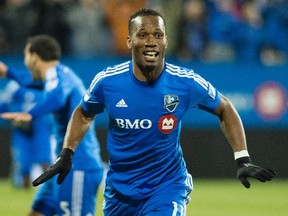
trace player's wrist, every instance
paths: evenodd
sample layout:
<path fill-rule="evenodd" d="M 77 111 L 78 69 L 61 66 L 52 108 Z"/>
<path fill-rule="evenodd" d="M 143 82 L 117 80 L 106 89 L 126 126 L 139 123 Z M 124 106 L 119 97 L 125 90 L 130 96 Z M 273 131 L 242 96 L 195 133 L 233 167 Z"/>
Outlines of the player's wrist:
<path fill-rule="evenodd" d="M 60 153 L 59 156 L 60 157 L 71 157 L 72 158 L 74 154 L 74 151 L 72 149 L 68 148 L 63 148 Z"/>
<path fill-rule="evenodd" d="M 251 159 L 249 154 L 247 150 L 240 150 L 242 151 L 234 152 L 234 157 L 236 164 L 237 167 L 241 167 L 243 164 L 247 163 L 251 163 Z"/>
<path fill-rule="evenodd" d="M 248 150 L 243 150 L 235 152 L 234 153 L 234 159 L 237 160 L 239 158 L 246 157 L 250 157 L 249 152 L 248 154 Z"/>
<path fill-rule="evenodd" d="M 240 158 L 239 158 L 235 160 L 237 168 L 239 168 L 243 166 L 244 164 L 248 164 L 252 163 L 251 158 L 249 157 L 242 157 Z"/>

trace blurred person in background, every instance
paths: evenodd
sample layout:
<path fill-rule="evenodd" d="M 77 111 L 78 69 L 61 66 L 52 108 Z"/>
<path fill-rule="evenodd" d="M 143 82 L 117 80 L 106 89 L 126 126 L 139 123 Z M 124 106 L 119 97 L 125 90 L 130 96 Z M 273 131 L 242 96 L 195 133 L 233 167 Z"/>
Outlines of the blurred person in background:
<path fill-rule="evenodd" d="M 52 158 L 50 137 L 52 140 L 52 129 L 50 115 L 44 115 L 26 124 L 12 124 L 11 141 L 12 175 L 13 184 L 18 188 L 29 188 L 31 185 L 31 179 L 35 165 L 40 165 L 40 166 L 44 172 L 51 164 Z M 0 99 L 0 113 L 7 112 L 25 112 L 31 109 L 42 97 L 41 84 L 34 83 L 28 87 L 22 87 L 15 81 L 12 80 L 7 83 L 3 93 Z M 5 67 L 1 61 L 0 63 L 0 72 Z"/>
<path fill-rule="evenodd" d="M 74 4 L 70 7 L 69 7 L 65 16 L 70 27 L 71 31 L 69 46 L 70 51 L 69 55 L 81 57 L 94 57 L 98 55 L 109 55 L 113 54 L 113 50 L 112 35 L 102 8 L 101 0 L 79 0 Z"/>
<path fill-rule="evenodd" d="M 8 54 L 11 55 L 18 55 L 23 52 L 23 46 L 24 48 L 26 42 L 26 38 L 32 34 L 34 26 L 35 26 L 37 21 L 37 17 L 33 8 L 31 4 L 31 0 L 6 0 L 6 3 L 5 8 L 3 13 L 5 18 L 9 24 L 9 30 L 11 33 L 9 36 L 10 44 Z"/>
<path fill-rule="evenodd" d="M 239 18 L 238 3 L 234 0 L 207 0 L 208 16 L 208 20 L 207 24 L 208 34 L 209 41 L 208 41 L 205 59 L 210 62 L 229 62 L 235 60 L 235 52 L 233 42 L 235 36 L 235 32 Z"/>
<path fill-rule="evenodd" d="M 270 1 L 257 1 L 258 5 L 258 8 L 261 12 L 263 17 L 265 29 L 265 46 L 262 50 L 260 55 L 261 62 L 265 65 L 271 66 L 276 65 L 280 65 L 287 64 L 288 60 L 288 39 L 287 34 L 288 36 L 288 0 L 272 0 Z"/>
<path fill-rule="evenodd" d="M 265 29 L 263 17 L 258 7 L 256 0 L 246 0 L 242 2 L 240 8 L 241 15 L 241 19 L 238 23 L 237 27 L 235 30 L 234 46 L 237 60 L 243 62 L 255 62 L 260 63 L 260 54 L 262 49 L 265 45 Z"/>
<path fill-rule="evenodd" d="M 207 26 L 207 7 L 205 1 L 199 0 L 187 0 L 183 6 L 183 11 L 182 16 L 179 22 L 179 26 L 177 47 L 176 51 L 177 57 L 181 60 L 202 60 L 205 56 L 205 52 L 208 41 Z"/>
<path fill-rule="evenodd" d="M 7 54 L 9 51 L 11 44 L 11 40 L 10 42 L 11 36 L 11 31 L 9 22 L 6 16 L 5 17 L 6 1 L 8 0 L 0 0 L 0 54 Z"/>
<path fill-rule="evenodd" d="M 43 98 L 36 103 L 33 107 L 26 112 L 3 113 L 1 116 L 9 115 L 9 120 L 16 124 L 28 123 L 44 115 L 52 113 L 54 122 L 56 143 L 56 155 L 59 154 L 63 146 L 64 138 L 68 123 L 73 111 L 81 99 L 85 92 L 85 87 L 79 77 L 77 77 L 74 71 L 60 62 L 61 54 L 61 47 L 57 40 L 51 36 L 45 35 L 38 35 L 28 38 L 24 51 L 24 63 L 31 73 L 34 80 L 44 81 Z M 57 179 L 53 178 L 40 187 L 35 196 L 29 216 L 58 215 L 94 215 L 97 192 L 103 176 L 103 168 L 99 144 L 96 135 L 93 121 L 91 127 L 86 135 L 82 140 L 77 151 L 66 151 L 64 156 L 70 158 L 74 155 L 72 168 L 64 182 L 64 176 Z M 1 68 L 0 76 L 14 79 L 21 83 L 21 78 L 16 71 L 12 70 L 6 66 Z"/>
<path fill-rule="evenodd" d="M 68 22 L 65 18 L 67 11 L 68 4 L 70 0 L 31 0 L 31 7 L 36 20 L 35 24 L 34 24 L 30 35 L 45 34 L 49 35 L 53 37 L 60 43 L 63 55 L 70 54 L 69 49 L 69 39 L 71 35 L 71 29 Z M 22 46 L 22 50 L 23 48 L 25 46 Z M 85 25 L 86 23 L 82 24 Z"/>

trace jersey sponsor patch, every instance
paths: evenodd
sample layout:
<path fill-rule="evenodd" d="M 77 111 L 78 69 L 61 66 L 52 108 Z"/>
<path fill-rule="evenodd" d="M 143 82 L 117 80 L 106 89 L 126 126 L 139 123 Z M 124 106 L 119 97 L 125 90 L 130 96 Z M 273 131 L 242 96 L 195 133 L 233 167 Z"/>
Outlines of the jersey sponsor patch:
<path fill-rule="evenodd" d="M 170 95 L 164 95 L 164 108 L 168 110 L 169 112 L 173 112 L 176 108 L 180 102 L 179 97 L 176 95 L 172 95 L 168 94 Z"/>
<path fill-rule="evenodd" d="M 159 119 L 158 123 L 158 127 L 160 131 L 164 134 L 168 134 L 172 132 L 173 130 L 177 125 L 177 119 L 174 115 L 170 114 L 166 115 L 164 115 Z"/>
<path fill-rule="evenodd" d="M 125 119 L 115 118 L 115 121 L 119 128 L 128 129 L 137 129 L 135 130 L 142 129 L 150 129 L 152 126 L 152 121 L 148 119 L 134 119 L 136 120 Z"/>

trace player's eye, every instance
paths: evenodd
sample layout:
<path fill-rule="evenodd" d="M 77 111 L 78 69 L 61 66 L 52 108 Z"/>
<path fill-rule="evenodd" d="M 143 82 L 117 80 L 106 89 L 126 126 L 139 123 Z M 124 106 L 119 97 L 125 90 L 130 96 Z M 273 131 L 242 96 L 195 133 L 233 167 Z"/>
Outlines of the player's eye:
<path fill-rule="evenodd" d="M 138 36 L 140 38 L 145 38 L 147 34 L 143 32 L 144 33 L 139 33 Z"/>
<path fill-rule="evenodd" d="M 163 33 L 157 33 L 154 35 L 156 36 L 154 37 L 159 39 L 163 37 Z"/>

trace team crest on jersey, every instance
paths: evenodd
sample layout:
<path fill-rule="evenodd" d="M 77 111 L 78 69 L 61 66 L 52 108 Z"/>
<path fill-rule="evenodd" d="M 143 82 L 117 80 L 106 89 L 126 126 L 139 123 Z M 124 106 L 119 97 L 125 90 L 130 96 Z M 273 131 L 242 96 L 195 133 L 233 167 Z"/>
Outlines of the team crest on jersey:
<path fill-rule="evenodd" d="M 176 108 L 180 102 L 179 97 L 176 95 L 164 95 L 164 108 L 168 110 L 169 112 L 173 112 Z"/>

